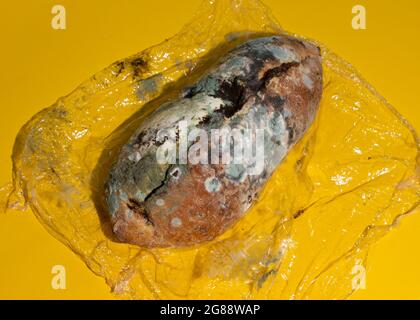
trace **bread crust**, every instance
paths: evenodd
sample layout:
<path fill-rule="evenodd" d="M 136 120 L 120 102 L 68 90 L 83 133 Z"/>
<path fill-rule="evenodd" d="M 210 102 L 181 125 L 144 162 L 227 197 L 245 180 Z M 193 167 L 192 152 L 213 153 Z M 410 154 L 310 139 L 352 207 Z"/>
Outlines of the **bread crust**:
<path fill-rule="evenodd" d="M 188 246 L 212 240 L 224 232 L 240 219 L 254 202 L 268 179 L 293 146 L 304 134 L 315 118 L 322 93 L 322 69 L 320 49 L 311 43 L 289 36 L 281 35 L 251 40 L 239 46 L 221 58 L 215 67 L 207 72 L 196 84 L 186 90 L 180 98 L 163 105 L 145 120 L 123 147 L 115 164 L 111 169 L 106 189 L 106 196 L 114 232 L 120 241 L 145 247 L 177 247 Z M 179 149 L 182 141 L 182 132 L 176 125 L 185 120 L 189 129 L 197 129 L 212 134 L 212 130 L 230 127 L 242 132 L 246 129 L 263 130 L 264 144 L 263 169 L 251 175 L 248 167 L 257 165 L 243 158 L 244 163 L 224 163 L 219 156 L 215 164 L 209 153 L 207 162 L 182 161 L 180 151 L 174 163 L 160 163 L 155 156 L 162 147 L 170 150 L 174 147 Z M 212 152 L 221 148 L 209 138 L 206 144 Z M 192 150 L 194 141 L 187 143 L 187 152 Z"/>

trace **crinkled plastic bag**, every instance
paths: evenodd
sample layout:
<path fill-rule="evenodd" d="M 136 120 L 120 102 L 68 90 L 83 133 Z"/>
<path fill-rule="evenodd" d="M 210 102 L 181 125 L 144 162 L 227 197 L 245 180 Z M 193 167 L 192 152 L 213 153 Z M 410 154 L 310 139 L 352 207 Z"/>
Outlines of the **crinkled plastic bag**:
<path fill-rule="evenodd" d="M 268 183 L 258 201 L 236 225 L 214 241 L 193 247 L 178 249 L 147 249 L 116 242 L 112 234 L 103 199 L 104 184 L 111 161 L 121 145 L 145 117 L 164 101 L 176 95 L 185 84 L 201 74 L 210 63 L 225 51 L 250 38 L 271 34 L 284 33 L 266 7 L 256 0 L 205 0 L 192 21 L 171 39 L 129 58 L 116 62 L 81 85 L 70 94 L 36 115 L 20 130 L 13 152 L 14 188 L 8 200 L 9 208 L 27 204 L 49 232 L 81 257 L 92 271 L 104 278 L 115 293 L 125 298 L 205 299 L 209 298 L 250 299 L 269 299 L 344 298 L 357 288 L 357 268 L 364 265 L 369 245 L 390 230 L 401 216 L 416 209 L 419 199 L 418 139 L 414 131 L 358 74 L 351 66 L 322 46 L 324 81 L 323 97 L 316 122 L 304 138 L 289 154 Z"/>

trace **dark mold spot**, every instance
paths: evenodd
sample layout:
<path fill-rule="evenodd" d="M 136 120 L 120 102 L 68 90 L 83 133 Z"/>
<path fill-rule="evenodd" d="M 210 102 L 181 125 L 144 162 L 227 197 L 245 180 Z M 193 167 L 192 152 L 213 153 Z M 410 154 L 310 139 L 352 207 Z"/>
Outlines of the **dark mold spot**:
<path fill-rule="evenodd" d="M 146 135 L 146 131 L 141 131 L 138 135 L 136 139 L 136 142 L 137 144 L 141 144 L 143 141 L 143 139 Z"/>
<path fill-rule="evenodd" d="M 242 107 L 245 101 L 245 86 L 238 78 L 234 78 L 232 82 L 224 81 L 221 83 L 219 88 L 216 93 L 216 97 L 220 97 L 225 101 L 231 102 L 226 104 L 216 111 L 218 113 L 222 113 L 226 118 L 230 118 L 239 111 Z"/>
<path fill-rule="evenodd" d="M 203 117 L 202 117 L 197 126 L 201 128 L 207 129 L 218 128 L 220 127 L 222 122 L 223 122 L 224 117 L 222 112 L 220 111 L 216 111 L 212 114 L 207 115 Z M 223 108 L 223 105 L 220 105 L 219 109 Z"/>
<path fill-rule="evenodd" d="M 258 281 L 258 288 L 260 289 L 262 288 L 264 284 L 270 276 L 273 276 L 277 274 L 277 270 L 270 270 L 262 275 L 260 279 Z"/>
<path fill-rule="evenodd" d="M 302 215 L 305 211 L 305 209 L 299 209 L 298 211 L 294 213 L 293 218 L 296 219 Z"/>
<path fill-rule="evenodd" d="M 147 224 L 153 225 L 153 222 L 147 210 L 146 209 L 140 202 L 133 198 L 131 198 L 128 200 L 127 207 L 134 212 L 139 215 L 145 220 Z"/>
<path fill-rule="evenodd" d="M 274 95 L 276 96 L 270 96 L 266 97 L 267 101 L 276 109 L 281 109 L 285 103 L 285 99 L 278 95 Z"/>
<path fill-rule="evenodd" d="M 250 204 L 251 203 L 253 199 L 251 195 L 248 195 L 248 203 Z"/>
<path fill-rule="evenodd" d="M 294 139 L 296 135 L 295 132 L 295 128 L 293 127 L 289 127 L 288 130 L 288 135 L 289 141 L 293 141 L 293 139 Z"/>
<path fill-rule="evenodd" d="M 273 68 L 266 71 L 260 81 L 260 89 L 262 89 L 266 87 L 273 78 L 277 77 L 281 77 L 285 75 L 292 67 L 296 67 L 300 64 L 297 62 L 287 62 L 289 63 L 284 63 L 278 67 Z"/>
<path fill-rule="evenodd" d="M 125 66 L 123 61 L 119 62 L 116 65 L 116 76 L 119 76 L 122 72 L 124 70 Z"/>
<path fill-rule="evenodd" d="M 183 91 L 182 96 L 184 98 L 190 99 L 191 98 L 197 94 L 196 89 L 195 87 L 191 87 L 187 88 Z"/>
<path fill-rule="evenodd" d="M 198 124 L 200 126 L 207 126 L 211 121 L 211 116 L 209 115 L 207 115 L 203 117 Z"/>
<path fill-rule="evenodd" d="M 174 168 L 170 173 L 170 175 L 176 178 L 180 175 L 180 169 L 178 168 Z"/>
<path fill-rule="evenodd" d="M 133 68 L 134 76 L 138 76 L 142 73 L 146 71 L 147 71 L 147 62 L 142 58 L 137 58 L 132 61 L 131 60 L 131 65 Z"/>

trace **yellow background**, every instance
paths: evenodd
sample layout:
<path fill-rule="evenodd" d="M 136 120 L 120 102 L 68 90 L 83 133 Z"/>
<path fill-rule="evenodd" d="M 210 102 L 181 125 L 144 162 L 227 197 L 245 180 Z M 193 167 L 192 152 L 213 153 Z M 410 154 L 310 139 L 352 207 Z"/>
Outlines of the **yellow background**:
<path fill-rule="evenodd" d="M 27 0 L 0 2 L 1 71 L 0 76 L 0 185 L 11 180 L 11 165 L 10 156 L 15 136 L 20 128 L 34 113 L 55 102 L 58 97 L 67 94 L 86 78 L 117 60 L 157 43 L 174 34 L 190 19 L 201 0 L 88 0 Z M 420 62 L 419 58 L 420 2 L 416 0 L 385 1 L 381 0 L 265 0 L 285 29 L 319 40 L 356 66 L 365 78 L 372 84 L 420 131 L 420 92 L 419 88 Z M 47 233 L 31 213 L 13 212 L 7 215 L 0 215 L 0 298 L 49 299 L 62 299 L 113 298 L 103 279 L 96 276 L 67 248 Z M 420 212 L 405 218 L 400 225 L 372 248 L 368 261 L 366 289 L 357 292 L 351 297 L 357 299 L 420 299 L 420 256 L 417 251 L 420 241 Z M 352 6 L 363 3 L 367 10 L 367 30 L 354 31 L 351 26 Z M 67 11 L 67 30 L 53 30 L 50 26 L 52 16 L 51 9 L 55 4 L 64 5 Z M 51 268 L 55 265 L 64 265 L 67 273 L 67 290 L 53 290 L 51 286 Z"/>

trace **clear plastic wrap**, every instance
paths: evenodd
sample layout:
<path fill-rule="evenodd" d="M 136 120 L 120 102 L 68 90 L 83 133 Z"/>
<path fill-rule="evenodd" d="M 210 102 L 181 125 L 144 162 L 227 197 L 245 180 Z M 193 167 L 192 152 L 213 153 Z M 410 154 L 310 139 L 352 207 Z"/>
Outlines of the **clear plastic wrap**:
<path fill-rule="evenodd" d="M 227 232 L 209 243 L 182 249 L 146 249 L 116 242 L 112 234 L 103 200 L 103 189 L 110 162 L 118 148 L 144 118 L 165 100 L 176 94 L 192 78 L 196 77 L 222 52 L 248 39 L 262 35 L 284 33 L 267 8 L 256 0 L 206 0 L 190 23 L 171 39 L 129 58 L 116 62 L 79 86 L 75 91 L 33 117 L 19 132 L 13 152 L 14 187 L 8 199 L 8 206 L 16 208 L 28 205 L 47 230 L 82 258 L 91 270 L 105 279 L 114 292 L 124 298 L 153 299 L 214 299 L 269 299 L 346 298 L 354 289 L 354 267 L 364 264 L 369 245 L 390 230 L 400 217 L 416 208 L 419 200 L 418 138 L 408 123 L 358 75 L 354 68 L 321 45 L 324 71 L 324 92 L 316 122 L 304 138 L 289 154 L 268 183 L 258 201 L 240 221 Z"/>

